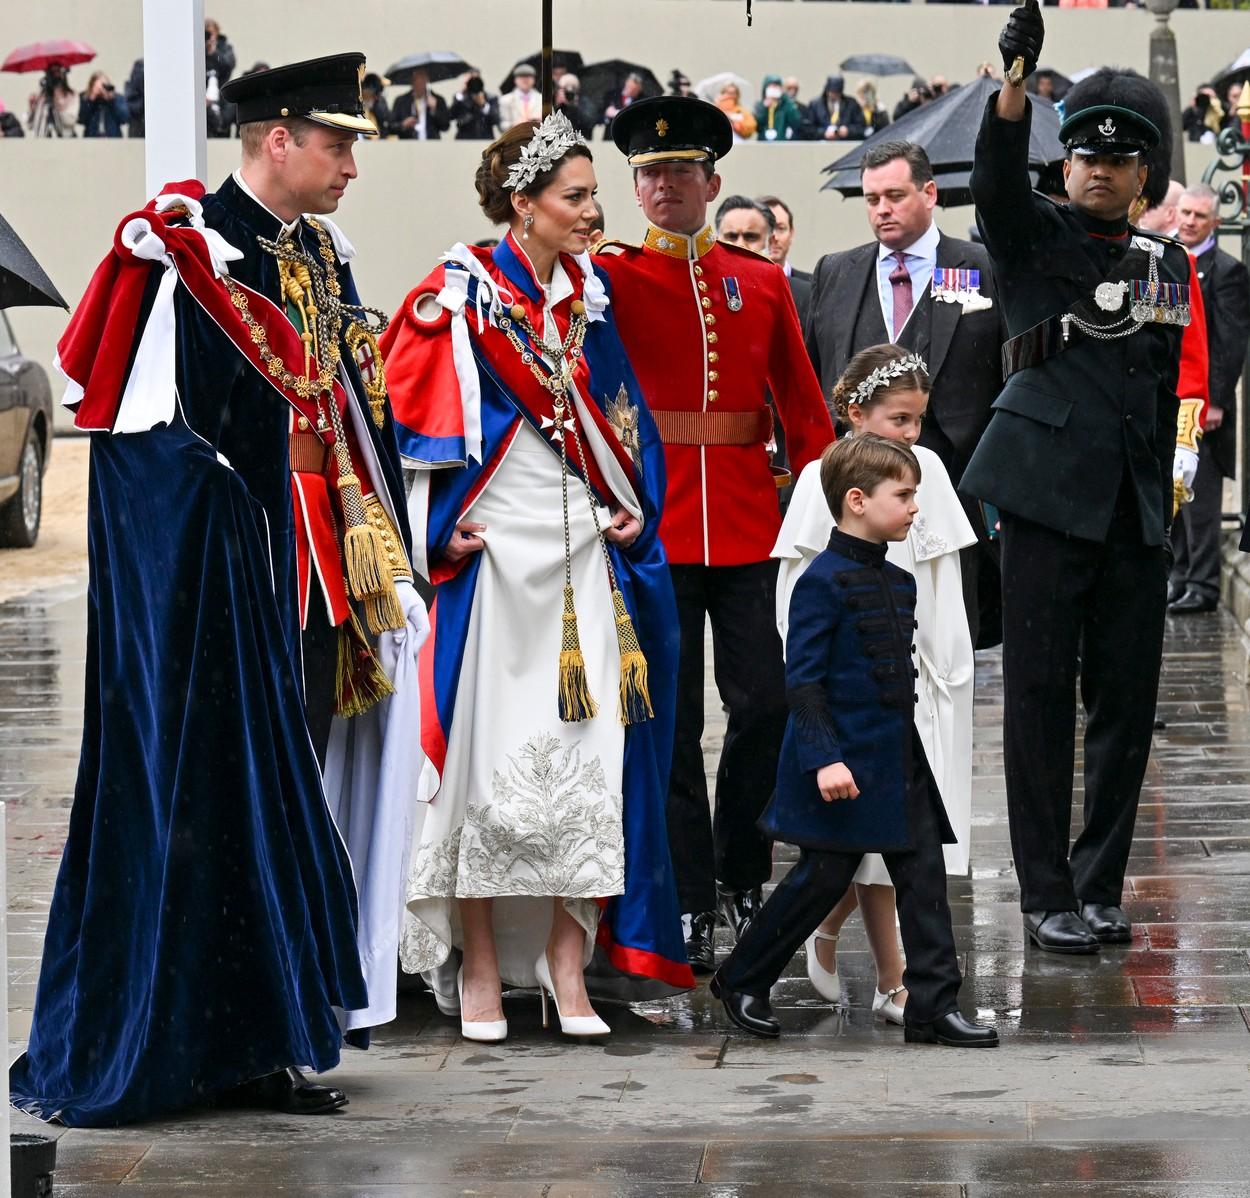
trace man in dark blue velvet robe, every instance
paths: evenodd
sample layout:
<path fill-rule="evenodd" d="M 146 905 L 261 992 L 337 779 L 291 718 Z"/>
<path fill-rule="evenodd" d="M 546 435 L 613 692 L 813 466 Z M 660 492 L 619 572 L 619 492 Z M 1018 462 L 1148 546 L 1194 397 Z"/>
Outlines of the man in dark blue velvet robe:
<path fill-rule="evenodd" d="M 279 369 L 257 349 L 261 297 L 282 305 L 278 262 L 257 239 L 295 241 L 336 275 L 344 304 L 358 303 L 345 262 L 351 248 L 328 222 L 317 230 L 300 213 L 333 211 L 355 169 L 351 153 L 357 134 L 373 130 L 359 108 L 360 54 L 273 70 L 237 97 L 246 134 L 244 167 L 200 205 L 198 185 L 181 185 L 174 216 L 155 205 L 127 219 L 60 346 L 80 426 L 93 429 L 89 514 L 88 660 L 83 746 L 68 839 L 53 899 L 28 1051 L 11 1068 L 11 1098 L 22 1110 L 72 1126 L 115 1126 L 213 1099 L 298 1113 L 332 1112 L 347 1101 L 340 1089 L 306 1082 L 299 1067 L 322 1071 L 337 1065 L 346 1015 L 370 1006 L 356 944 L 357 893 L 347 850 L 327 806 L 318 761 L 335 704 L 335 660 L 324 652 L 347 586 L 319 561 L 315 520 L 293 506 L 296 434 L 310 431 L 296 399 L 284 401 Z M 420 602 L 403 578 L 410 549 L 394 436 L 385 399 L 374 405 L 350 344 L 344 343 L 334 393 L 347 399 L 336 429 L 351 430 L 353 463 L 388 532 L 399 604 Z M 230 307 L 243 310 L 250 287 L 253 324 L 244 327 Z M 303 619 L 328 631 L 301 644 Z"/>

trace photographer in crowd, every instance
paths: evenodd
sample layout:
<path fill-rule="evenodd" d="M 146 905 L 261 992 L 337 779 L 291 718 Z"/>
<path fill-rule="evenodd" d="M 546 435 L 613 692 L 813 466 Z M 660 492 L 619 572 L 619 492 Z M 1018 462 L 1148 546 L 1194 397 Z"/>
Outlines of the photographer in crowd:
<path fill-rule="evenodd" d="M 129 120 L 129 112 L 125 99 L 117 93 L 114 85 L 105 72 L 96 70 L 90 77 L 87 87 L 80 97 L 77 123 L 83 125 L 83 137 L 105 137 L 118 138 L 123 135 L 122 130 Z"/>
<path fill-rule="evenodd" d="M 68 84 L 67 69 L 62 63 L 50 63 L 40 81 L 40 90 L 30 97 L 27 123 L 34 137 L 76 137 L 75 126 L 78 120 L 79 98 Z"/>
<path fill-rule="evenodd" d="M 466 77 L 463 90 L 456 94 L 449 111 L 450 120 L 457 127 L 456 140 L 492 140 L 498 135 L 500 122 L 497 98 L 487 93 L 481 74 L 474 70 Z"/>

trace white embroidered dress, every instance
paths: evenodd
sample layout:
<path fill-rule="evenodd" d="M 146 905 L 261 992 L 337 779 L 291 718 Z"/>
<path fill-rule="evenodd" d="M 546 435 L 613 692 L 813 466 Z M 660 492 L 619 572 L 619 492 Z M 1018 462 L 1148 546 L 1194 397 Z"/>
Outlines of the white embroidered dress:
<path fill-rule="evenodd" d="M 917 588 L 917 685 L 916 726 L 958 843 L 943 846 L 948 875 L 967 876 L 970 858 L 972 763 L 973 652 L 963 597 L 959 550 L 975 543 L 975 535 L 940 459 L 930 450 L 913 445 L 923 473 L 916 497 L 919 510 L 906 540 L 888 544 L 887 559 L 915 576 Z M 785 645 L 789 605 L 795 584 L 815 556 L 825 549 L 835 523 L 820 486 L 819 461 L 809 464 L 800 474 L 772 556 L 780 560 L 776 594 L 778 627 Z M 867 853 L 853 880 L 862 884 L 892 885 L 882 857 Z"/>
<path fill-rule="evenodd" d="M 438 972 L 437 989 L 454 994 L 452 948 L 462 945 L 456 898 L 491 897 L 501 979 L 515 986 L 537 985 L 533 967 L 549 936 L 554 895 L 587 930 L 586 960 L 590 961 L 599 915 L 596 899 L 624 891 L 622 804 L 624 729 L 618 718 L 619 658 L 609 581 L 583 483 L 570 473 L 569 496 L 572 579 L 590 690 L 599 705 L 597 717 L 567 724 L 558 715 L 557 691 L 564 561 L 560 459 L 538 431 L 523 419 L 506 456 L 463 518 L 486 526 L 440 792 L 421 812 L 407 882 L 408 919 L 400 957 L 407 972 Z M 574 394 L 583 444 L 624 506 L 641 519 L 641 509 L 623 470 L 584 413 L 585 399 Z M 552 309 L 574 291 L 567 273 L 557 261 L 551 285 L 546 289 L 543 340 L 558 343 Z M 609 511 L 599 508 L 600 524 L 607 527 Z"/>

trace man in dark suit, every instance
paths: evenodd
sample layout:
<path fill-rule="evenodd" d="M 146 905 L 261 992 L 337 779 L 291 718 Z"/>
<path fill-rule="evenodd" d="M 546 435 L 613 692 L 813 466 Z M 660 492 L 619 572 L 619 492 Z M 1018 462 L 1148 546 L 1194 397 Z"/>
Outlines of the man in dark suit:
<path fill-rule="evenodd" d="M 946 236 L 932 223 L 937 191 L 930 162 L 922 147 L 905 141 L 887 141 L 867 152 L 862 159 L 862 181 L 869 222 L 876 240 L 850 250 L 827 254 L 817 263 L 805 328 L 806 344 L 826 398 L 855 353 L 872 345 L 891 341 L 917 352 L 927 361 L 932 385 L 929 408 L 919 443 L 939 455 L 956 485 L 990 417 L 992 404 L 1001 386 L 1001 325 L 988 258 L 982 247 Z M 978 502 L 967 496 L 961 498 L 982 543 L 961 552 L 965 599 L 974 644 L 983 647 L 998 642 L 998 570 Z"/>
<path fill-rule="evenodd" d="M 812 289 L 812 273 L 793 268 L 789 260 L 795 229 L 792 211 L 785 201 L 774 195 L 758 196 L 756 202 L 772 210 L 775 221 L 768 249 L 768 256 L 783 269 L 787 276 L 799 316 L 800 324 L 805 328 Z"/>
<path fill-rule="evenodd" d="M 1218 195 L 1208 184 L 1196 184 L 1183 192 L 1177 206 L 1179 221 L 1178 238 L 1194 256 L 1204 304 L 1208 338 L 1209 402 L 1191 502 L 1183 507 L 1173 526 L 1174 564 L 1169 582 L 1169 613 L 1183 616 L 1216 610 L 1220 588 L 1220 521 L 1224 478 L 1234 478 L 1236 463 L 1236 386 L 1243 369 L 1250 332 L 1250 273 L 1242 262 L 1217 247 Z"/>
<path fill-rule="evenodd" d="M 396 100 L 392 113 L 392 122 L 400 139 L 430 140 L 439 139 L 450 127 L 450 116 L 448 106 L 443 98 L 429 89 L 427 72 L 423 69 L 418 69 L 413 72 L 410 91 L 402 95 Z"/>

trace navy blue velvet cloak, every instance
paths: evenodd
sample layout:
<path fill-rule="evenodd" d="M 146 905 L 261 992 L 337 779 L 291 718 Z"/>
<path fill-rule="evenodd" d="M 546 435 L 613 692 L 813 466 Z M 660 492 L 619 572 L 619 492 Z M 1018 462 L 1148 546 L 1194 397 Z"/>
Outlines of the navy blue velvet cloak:
<path fill-rule="evenodd" d="M 290 1064 L 324 1071 L 338 1063 L 341 1035 L 334 1009 L 367 1005 L 355 940 L 356 898 L 348 855 L 329 814 L 304 716 L 288 451 L 288 409 L 179 283 L 176 295 L 179 414 L 172 424 L 132 435 L 93 434 L 89 508 L 88 652 L 83 744 L 68 839 L 53 898 L 28 1052 L 10 1070 L 12 1101 L 26 1112 L 73 1126 L 115 1125 L 170 1112 Z M 276 266 L 255 246 L 255 234 L 274 236 L 277 222 L 229 180 L 216 197 L 206 197 L 204 216 L 247 258 L 232 265 L 234 277 L 275 298 Z M 376 437 L 384 470 L 398 480 L 395 452 Z"/>

